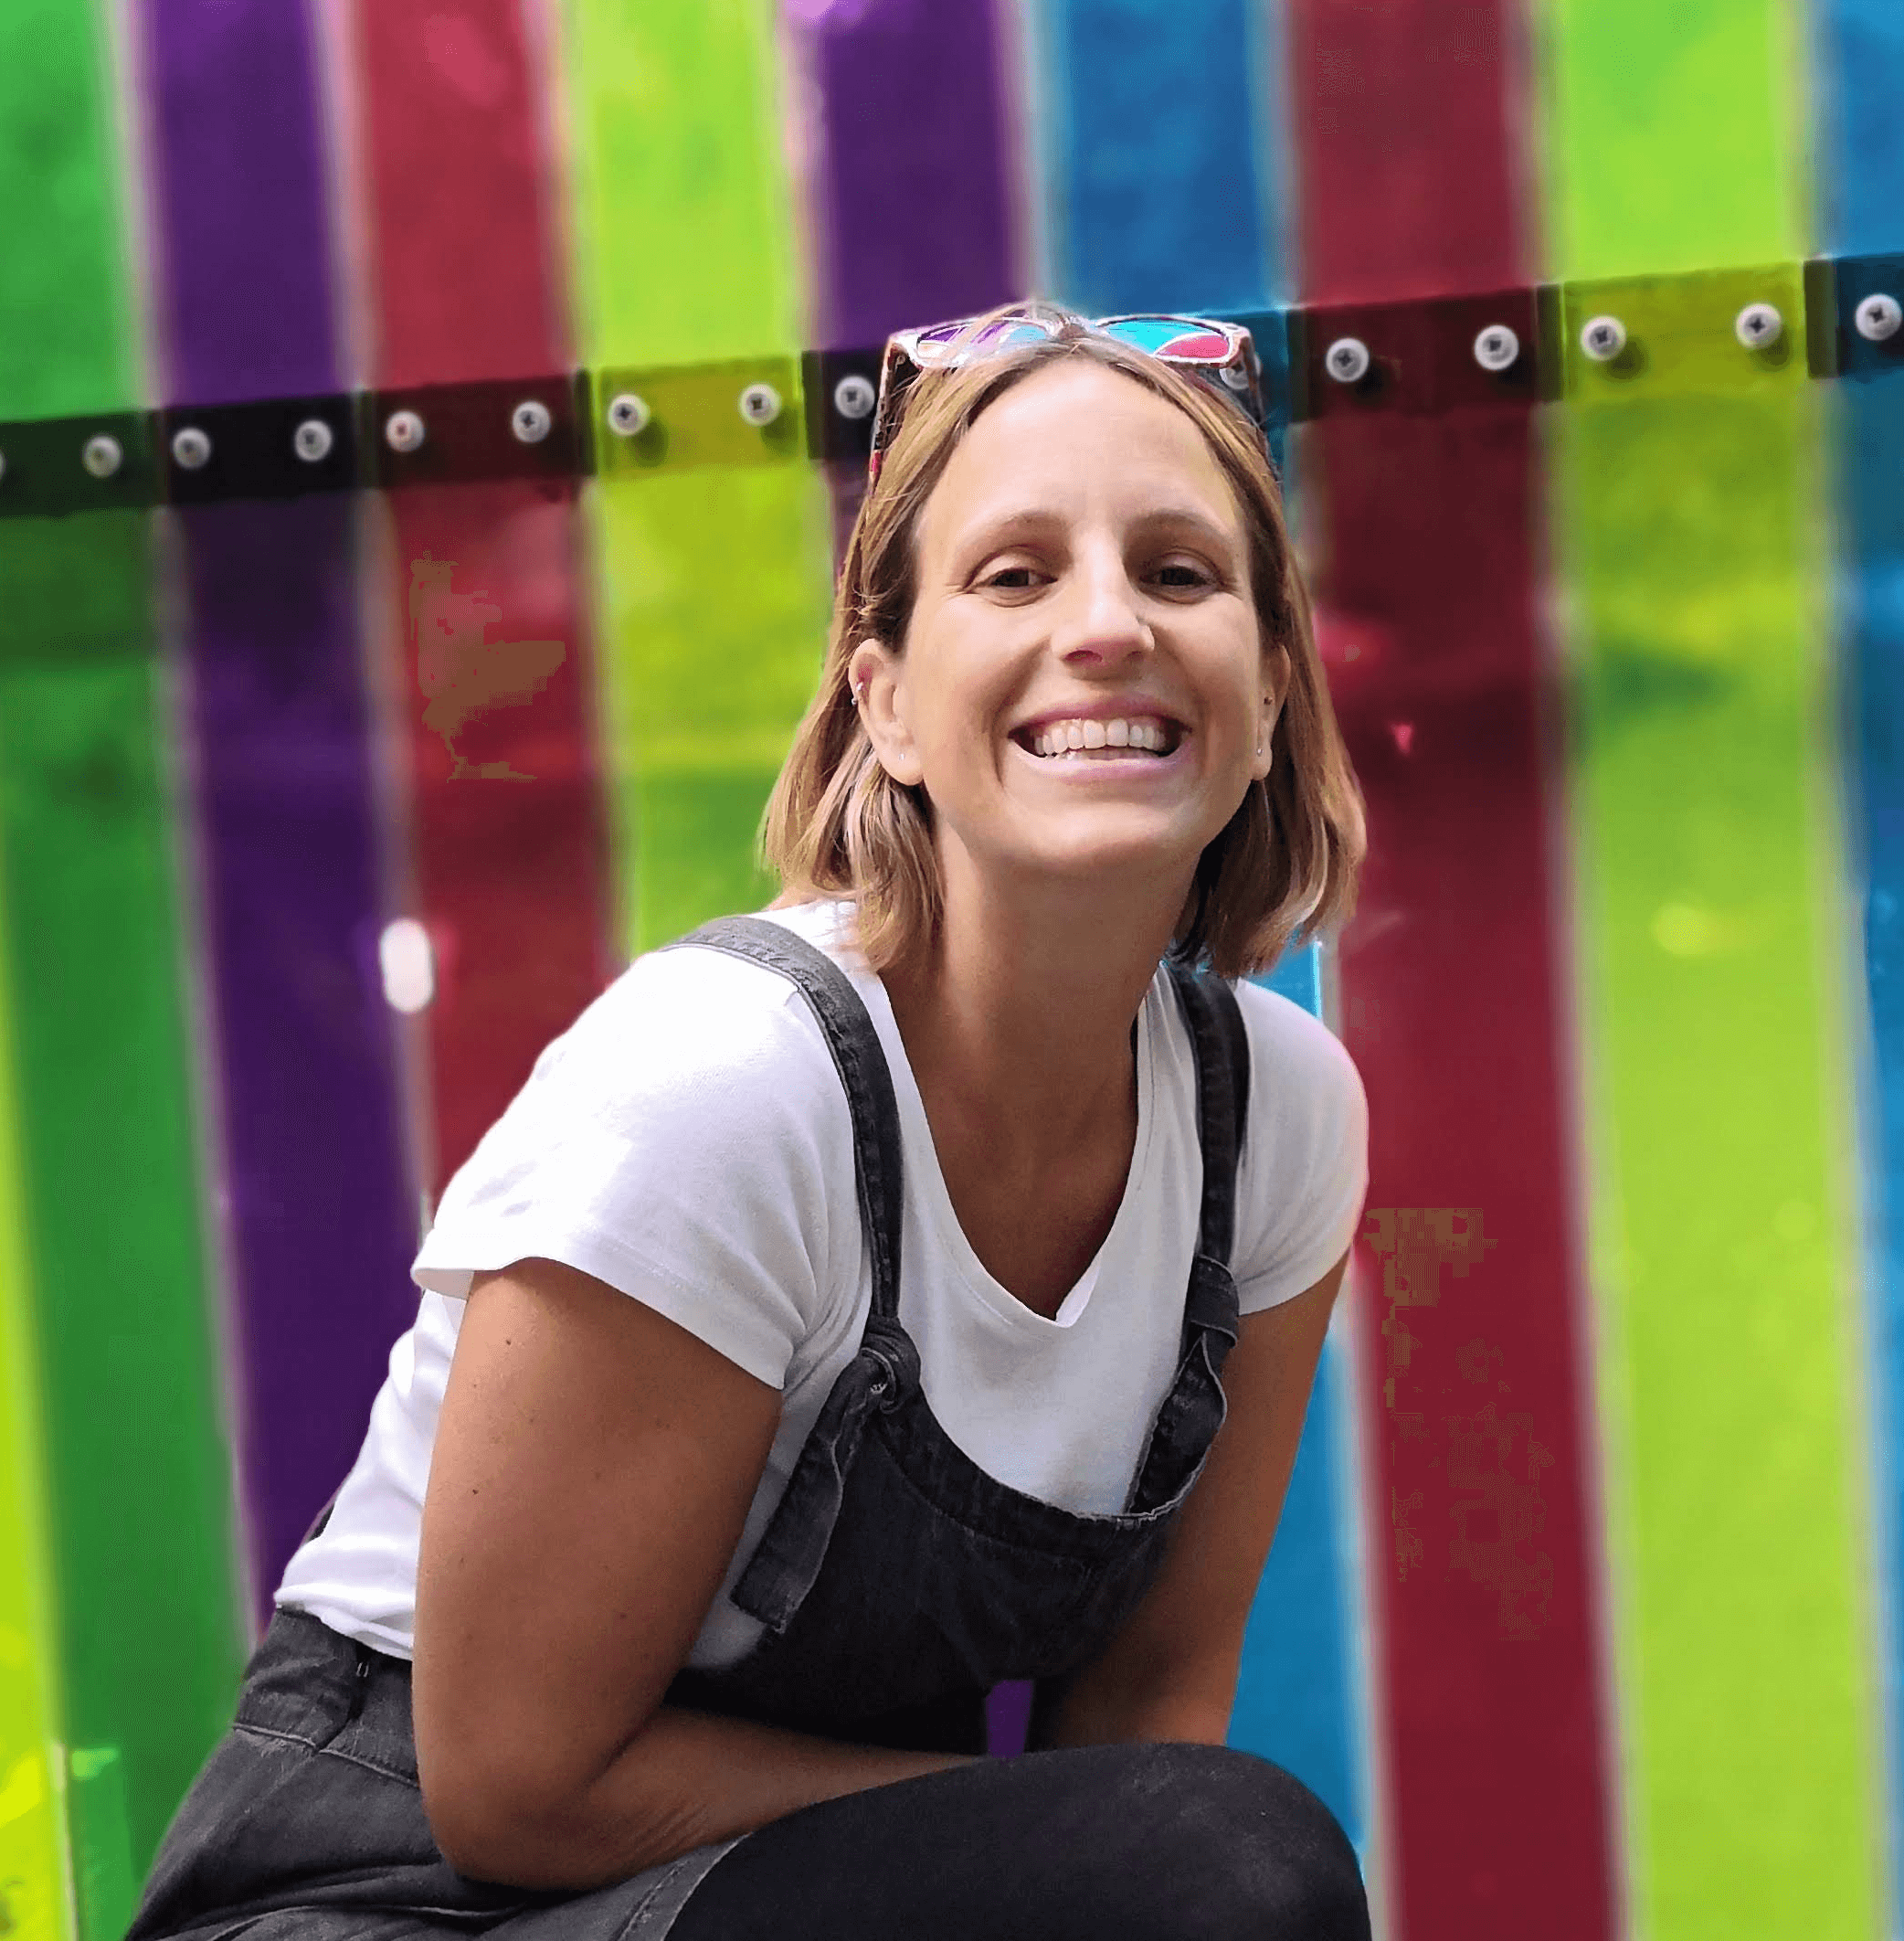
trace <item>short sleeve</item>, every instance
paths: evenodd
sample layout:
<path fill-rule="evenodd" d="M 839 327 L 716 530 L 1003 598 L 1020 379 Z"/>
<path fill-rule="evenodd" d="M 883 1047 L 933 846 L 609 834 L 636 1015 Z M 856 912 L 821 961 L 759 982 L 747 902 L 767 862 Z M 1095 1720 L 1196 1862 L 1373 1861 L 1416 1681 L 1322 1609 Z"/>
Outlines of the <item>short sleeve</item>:
<path fill-rule="evenodd" d="M 1241 1310 L 1246 1313 L 1280 1303 L 1308 1289 L 1339 1260 L 1355 1236 L 1368 1187 L 1368 1108 L 1360 1077 L 1348 1051 L 1323 1023 L 1283 996 L 1261 986 L 1243 984 L 1236 991 L 1248 1030 L 1252 1060 L 1250 1120 L 1239 1175 L 1234 1262 Z"/>
<path fill-rule="evenodd" d="M 809 1010 L 788 981 L 758 966 L 692 948 L 640 958 L 540 1057 L 529 1080 L 448 1185 L 411 1273 L 418 1286 L 458 1301 L 466 1299 L 473 1275 L 530 1257 L 549 1257 L 592 1275 L 668 1317 L 762 1381 L 781 1388 L 798 1347 L 820 1327 L 846 1264 L 831 1257 L 837 1238 L 857 1246 L 858 1221 L 830 1221 L 829 1208 L 854 1209 L 851 1123 L 840 1081 Z"/>

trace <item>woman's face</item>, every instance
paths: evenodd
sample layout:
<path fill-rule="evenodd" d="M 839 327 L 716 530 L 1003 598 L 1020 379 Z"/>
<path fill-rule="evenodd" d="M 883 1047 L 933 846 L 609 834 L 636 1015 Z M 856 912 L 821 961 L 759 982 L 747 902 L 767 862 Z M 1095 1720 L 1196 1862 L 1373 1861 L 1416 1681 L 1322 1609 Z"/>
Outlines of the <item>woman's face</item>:
<path fill-rule="evenodd" d="M 1270 732 L 1289 668 L 1285 649 L 1264 651 L 1249 582 L 1246 528 L 1230 483 L 1190 419 L 1138 384 L 1099 364 L 1078 358 L 1027 377 L 981 414 L 952 457 L 916 524 L 916 596 L 902 652 L 868 642 L 856 652 L 853 679 L 873 681 L 866 717 L 883 762 L 898 781 L 925 784 L 945 867 L 960 853 L 978 868 L 1052 880 L 1134 870 L 1185 890 L 1200 853 L 1224 828 L 1253 780 L 1268 773 Z"/>

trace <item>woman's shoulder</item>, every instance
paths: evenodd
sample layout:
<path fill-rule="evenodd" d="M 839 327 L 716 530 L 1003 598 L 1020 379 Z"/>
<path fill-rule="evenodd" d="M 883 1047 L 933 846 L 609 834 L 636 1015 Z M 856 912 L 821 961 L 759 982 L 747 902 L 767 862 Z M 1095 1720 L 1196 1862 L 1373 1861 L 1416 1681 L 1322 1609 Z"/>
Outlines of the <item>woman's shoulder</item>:
<path fill-rule="evenodd" d="M 684 940 L 635 959 L 549 1050 L 549 1077 L 645 1108 L 666 1098 L 703 1111 L 726 1098 L 745 1097 L 787 1104 L 839 1094 L 839 1079 L 814 1015 L 789 978 L 765 965 Z M 830 932 L 819 918 L 804 908 L 782 926 L 826 948 Z"/>
<path fill-rule="evenodd" d="M 1238 1225 L 1235 1265 L 1241 1304 L 1246 1313 L 1299 1294 L 1335 1264 L 1353 1238 L 1368 1184 L 1368 1105 L 1360 1076 L 1348 1049 L 1322 1020 L 1276 991 L 1244 982 L 1234 987 L 1251 1045 L 1251 1095 L 1249 1119 L 1238 1177 Z"/>
<path fill-rule="evenodd" d="M 1360 1077 L 1348 1048 L 1321 1018 L 1276 991 L 1251 981 L 1233 985 L 1252 1053 L 1252 1108 L 1298 1095 L 1324 1104 L 1366 1106 Z"/>

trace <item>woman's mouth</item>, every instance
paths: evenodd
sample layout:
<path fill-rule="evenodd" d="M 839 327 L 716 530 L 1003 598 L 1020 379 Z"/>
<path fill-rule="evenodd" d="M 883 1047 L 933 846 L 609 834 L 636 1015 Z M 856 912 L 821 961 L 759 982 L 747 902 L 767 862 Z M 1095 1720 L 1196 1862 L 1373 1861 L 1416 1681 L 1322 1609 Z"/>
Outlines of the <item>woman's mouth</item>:
<path fill-rule="evenodd" d="M 1155 715 L 1107 719 L 1076 717 L 1047 721 L 1032 731 L 1019 731 L 1011 737 L 1029 752 L 1042 759 L 1058 762 L 1169 757 L 1180 744 L 1186 732 L 1179 723 Z"/>

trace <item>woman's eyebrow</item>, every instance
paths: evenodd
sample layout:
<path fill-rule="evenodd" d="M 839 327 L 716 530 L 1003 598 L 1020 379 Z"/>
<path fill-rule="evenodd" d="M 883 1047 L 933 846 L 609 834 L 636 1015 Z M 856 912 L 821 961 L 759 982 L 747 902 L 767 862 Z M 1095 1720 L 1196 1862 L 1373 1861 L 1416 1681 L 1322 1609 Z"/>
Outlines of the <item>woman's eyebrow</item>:
<path fill-rule="evenodd" d="M 1000 545 L 1016 536 L 1046 531 L 1065 524 L 1063 514 L 1048 505 L 1028 504 L 981 516 L 958 536 L 951 549 L 955 557 L 965 557 L 973 551 Z M 1237 535 L 1200 507 L 1173 503 L 1141 513 L 1132 524 L 1140 531 L 1158 530 L 1192 533 L 1208 544 L 1232 553 L 1238 546 Z"/>

